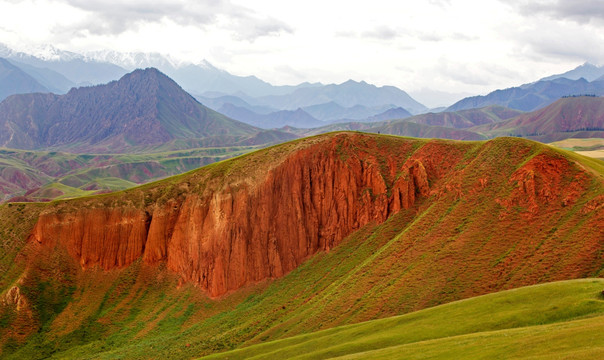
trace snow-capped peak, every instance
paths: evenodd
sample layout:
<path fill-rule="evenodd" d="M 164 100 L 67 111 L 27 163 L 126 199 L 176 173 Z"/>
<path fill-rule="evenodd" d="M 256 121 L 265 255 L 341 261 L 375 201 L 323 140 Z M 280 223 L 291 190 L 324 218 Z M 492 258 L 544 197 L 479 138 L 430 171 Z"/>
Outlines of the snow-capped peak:
<path fill-rule="evenodd" d="M 51 45 L 23 46 L 15 48 L 8 46 L 4 44 L 0 44 L 0 56 L 3 57 L 19 59 L 20 58 L 28 58 L 32 57 L 47 61 L 68 61 L 76 59 L 83 59 L 82 55 L 72 52 L 61 50 Z"/>

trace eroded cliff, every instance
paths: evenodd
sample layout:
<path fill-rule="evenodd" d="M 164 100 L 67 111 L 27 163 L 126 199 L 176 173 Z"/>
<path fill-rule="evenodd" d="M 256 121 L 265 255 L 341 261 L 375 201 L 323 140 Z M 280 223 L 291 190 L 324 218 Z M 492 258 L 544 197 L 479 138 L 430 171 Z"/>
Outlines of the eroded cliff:
<path fill-rule="evenodd" d="M 166 262 L 169 269 L 179 274 L 183 280 L 196 282 L 213 297 L 263 279 L 281 277 L 317 251 L 328 251 L 353 231 L 370 222 L 381 223 L 391 214 L 413 206 L 417 198 L 429 194 L 431 159 L 412 158 L 413 141 L 402 145 L 399 151 L 390 153 L 379 149 L 371 138 L 346 134 L 304 147 L 280 159 L 266 172 L 249 176 L 240 173 L 233 179 L 226 178 L 219 184 L 212 178 L 202 192 L 187 192 L 178 198 L 140 208 L 130 205 L 109 208 L 90 206 L 76 212 L 53 209 L 42 214 L 30 238 L 44 246 L 62 245 L 85 268 L 98 265 L 104 269 L 124 267 L 141 257 L 148 263 Z M 438 172 L 433 171 L 433 182 Z"/>

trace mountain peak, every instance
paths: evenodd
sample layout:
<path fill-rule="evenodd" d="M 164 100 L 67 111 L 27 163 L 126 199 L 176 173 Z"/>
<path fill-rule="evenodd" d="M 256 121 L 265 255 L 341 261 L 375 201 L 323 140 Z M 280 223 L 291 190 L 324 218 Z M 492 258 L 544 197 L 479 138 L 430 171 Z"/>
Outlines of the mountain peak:
<path fill-rule="evenodd" d="M 541 79 L 540 81 L 547 81 L 556 79 L 561 78 L 566 78 L 572 80 L 577 80 L 581 78 L 585 78 L 589 82 L 593 81 L 599 78 L 604 75 L 604 66 L 598 66 L 593 64 L 586 62 L 569 71 L 563 73 L 550 76 Z"/>
<path fill-rule="evenodd" d="M 162 87 L 167 91 L 174 91 L 186 93 L 177 83 L 165 74 L 156 68 L 152 67 L 142 69 L 137 69 L 125 75 L 115 83 L 119 86 L 127 86 L 131 91 L 142 92 L 147 92 Z"/>
<path fill-rule="evenodd" d="M 364 80 L 358 81 L 356 81 L 352 79 L 350 79 L 340 84 L 342 86 L 350 86 L 355 85 L 353 86 L 364 85 L 368 85 L 367 82 L 363 81 Z"/>
<path fill-rule="evenodd" d="M 17 129 L 21 137 L 0 133 L 0 143 L 17 148 L 29 148 L 64 147 L 74 143 L 78 143 L 77 151 L 92 151 L 109 152 L 124 151 L 134 145 L 144 146 L 164 143 L 177 139 L 201 139 L 212 136 L 226 136 L 226 141 L 235 136 L 250 136 L 257 133 L 258 129 L 225 117 L 203 106 L 171 79 L 154 67 L 136 70 L 109 84 L 72 89 L 68 94 L 50 99 L 37 100 L 30 95 L 18 95 L 2 103 L 0 107 L 0 128 Z M 25 121 L 24 116 L 30 111 L 41 115 Z M 28 104 L 28 110 L 15 112 L 14 108 L 21 109 L 23 101 Z"/>

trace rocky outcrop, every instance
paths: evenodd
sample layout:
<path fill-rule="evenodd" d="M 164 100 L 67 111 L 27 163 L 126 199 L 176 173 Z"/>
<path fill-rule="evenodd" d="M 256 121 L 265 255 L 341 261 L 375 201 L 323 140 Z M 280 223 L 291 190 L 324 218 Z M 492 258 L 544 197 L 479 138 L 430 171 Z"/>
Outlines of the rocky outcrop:
<path fill-rule="evenodd" d="M 23 310 L 28 307 L 28 303 L 24 296 L 21 295 L 20 289 L 18 286 L 14 286 L 8 290 L 4 297 L 3 302 L 4 305 L 11 305 L 15 306 L 17 311 Z"/>
<path fill-rule="evenodd" d="M 513 173 L 509 181 L 515 185 L 513 192 L 505 199 L 497 199 L 497 201 L 507 210 L 501 214 L 502 219 L 515 207 L 525 208 L 527 217 L 531 217 L 539 212 L 539 204 L 558 201 L 565 206 L 571 205 L 583 190 L 571 188 L 579 186 L 579 182 L 575 182 L 569 187 L 565 189 L 561 189 L 562 176 L 568 171 L 569 165 L 568 161 L 561 157 L 553 157 L 547 154 L 539 154 L 530 160 Z M 564 198 L 560 197 L 564 194 Z"/>
<path fill-rule="evenodd" d="M 128 265 L 141 256 L 144 251 L 150 219 L 144 211 L 132 208 L 96 209 L 84 209 L 76 213 L 49 213 L 41 215 L 30 238 L 44 245 L 53 247 L 57 244 L 64 245 L 72 256 L 78 260 L 83 269 L 97 264 L 105 269 L 109 269 Z"/>
<path fill-rule="evenodd" d="M 390 209 L 392 212 L 396 212 L 403 208 L 410 208 L 414 203 L 417 195 L 424 196 L 429 194 L 429 185 L 426 170 L 423 164 L 417 160 L 410 160 L 403 168 L 400 176 L 393 187 L 393 196 L 390 201 Z"/>
<path fill-rule="evenodd" d="M 168 268 L 177 273 L 185 280 L 197 283 L 213 297 L 264 279 L 279 277 L 292 270 L 308 257 L 320 251 L 328 251 L 353 231 L 371 222 L 382 223 L 392 213 L 413 206 L 418 198 L 429 193 L 428 174 L 421 159 L 406 159 L 410 154 L 382 154 L 388 161 L 379 163 L 377 157 L 352 148 L 346 135 L 295 151 L 254 181 L 226 180 L 220 187 L 209 188 L 200 193 L 190 192 L 178 199 L 152 204 L 143 209 L 132 207 L 92 207 L 76 212 L 51 211 L 41 215 L 30 239 L 46 246 L 64 245 L 84 269 L 93 266 L 109 269 L 127 266 L 140 257 L 147 263 L 166 262 Z"/>

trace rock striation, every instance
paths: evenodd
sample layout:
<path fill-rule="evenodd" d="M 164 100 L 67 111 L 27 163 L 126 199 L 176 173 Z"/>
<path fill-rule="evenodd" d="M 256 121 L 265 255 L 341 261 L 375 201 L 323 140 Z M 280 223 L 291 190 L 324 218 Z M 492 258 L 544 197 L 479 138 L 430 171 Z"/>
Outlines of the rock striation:
<path fill-rule="evenodd" d="M 412 207 L 418 198 L 429 194 L 429 176 L 422 159 L 410 158 L 411 153 L 389 154 L 387 163 L 378 161 L 378 157 L 349 149 L 343 152 L 341 147 L 352 147 L 349 134 L 293 152 L 254 181 L 227 181 L 218 188 L 207 189 L 201 193 L 190 192 L 179 198 L 141 208 L 132 206 L 89 208 L 74 212 L 50 211 L 42 214 L 29 239 L 45 246 L 65 246 L 70 254 L 85 269 L 96 265 L 104 269 L 122 268 L 141 258 L 148 263 L 165 262 L 169 269 L 179 274 L 183 280 L 195 282 L 214 297 L 264 279 L 281 277 L 310 256 L 320 251 L 329 251 L 355 230 L 371 222 L 382 223 L 392 213 Z"/>

